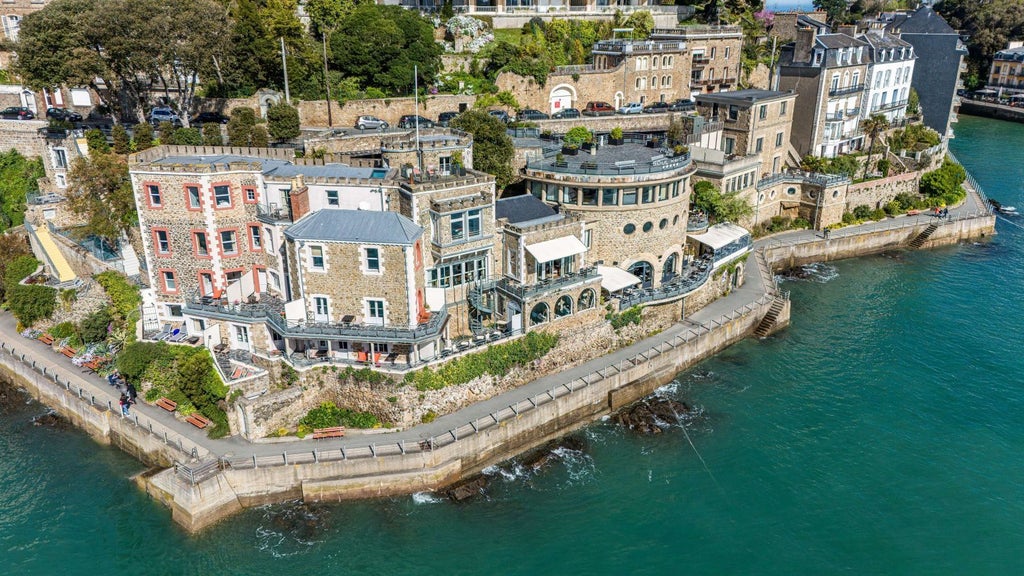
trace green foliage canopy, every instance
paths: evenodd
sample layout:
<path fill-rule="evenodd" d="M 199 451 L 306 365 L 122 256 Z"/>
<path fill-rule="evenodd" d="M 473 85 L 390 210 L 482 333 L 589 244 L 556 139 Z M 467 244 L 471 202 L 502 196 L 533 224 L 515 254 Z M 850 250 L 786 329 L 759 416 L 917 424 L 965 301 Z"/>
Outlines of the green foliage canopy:
<path fill-rule="evenodd" d="M 463 130 L 473 135 L 473 157 L 474 169 L 486 172 L 495 176 L 497 186 L 502 189 L 512 182 L 513 177 L 512 162 L 514 151 L 512 140 L 507 134 L 505 124 L 500 120 L 484 112 L 477 110 L 470 110 L 460 115 L 451 121 L 451 126 L 458 129 Z"/>

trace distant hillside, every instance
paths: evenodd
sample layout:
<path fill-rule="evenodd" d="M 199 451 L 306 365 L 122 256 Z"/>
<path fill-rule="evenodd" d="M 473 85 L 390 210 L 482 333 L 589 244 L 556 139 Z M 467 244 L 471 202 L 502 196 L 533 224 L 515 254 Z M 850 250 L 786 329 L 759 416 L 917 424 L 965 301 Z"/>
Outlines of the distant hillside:
<path fill-rule="evenodd" d="M 967 43 L 970 53 L 969 60 L 973 73 L 977 73 L 981 78 L 986 78 L 989 66 L 995 53 L 1006 47 L 1008 41 L 1014 39 L 1024 39 L 1024 1 L 1020 0 L 945 0 L 935 6 L 936 11 L 945 17 L 951 26 L 969 36 Z"/>

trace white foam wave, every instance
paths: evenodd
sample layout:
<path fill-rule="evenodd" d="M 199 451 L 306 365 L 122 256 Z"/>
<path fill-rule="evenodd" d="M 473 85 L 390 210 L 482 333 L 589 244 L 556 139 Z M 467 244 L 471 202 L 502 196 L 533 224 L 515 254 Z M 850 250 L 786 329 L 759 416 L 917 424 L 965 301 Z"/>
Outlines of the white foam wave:
<path fill-rule="evenodd" d="M 417 492 L 412 495 L 412 499 L 415 504 L 434 504 L 443 502 L 445 499 L 431 492 Z"/>

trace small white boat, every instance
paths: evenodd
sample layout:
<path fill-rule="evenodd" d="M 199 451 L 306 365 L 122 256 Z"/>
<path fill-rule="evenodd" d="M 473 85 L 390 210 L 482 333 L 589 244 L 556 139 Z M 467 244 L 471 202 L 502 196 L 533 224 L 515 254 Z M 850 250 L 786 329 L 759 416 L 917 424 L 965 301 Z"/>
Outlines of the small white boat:
<path fill-rule="evenodd" d="M 1013 206 L 999 206 L 998 211 L 1005 215 L 1018 215 L 1017 209 Z"/>

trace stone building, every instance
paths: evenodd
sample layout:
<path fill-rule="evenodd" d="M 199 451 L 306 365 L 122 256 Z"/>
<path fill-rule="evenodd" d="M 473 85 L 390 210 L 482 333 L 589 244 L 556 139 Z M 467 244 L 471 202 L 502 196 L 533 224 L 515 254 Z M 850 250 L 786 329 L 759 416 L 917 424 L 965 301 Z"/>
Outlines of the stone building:
<path fill-rule="evenodd" d="M 501 89 L 514 92 L 522 106 L 553 112 L 572 107 L 582 109 L 590 101 L 606 101 L 617 108 L 629 102 L 649 103 L 659 101 L 670 102 L 679 99 L 690 99 L 697 94 L 736 88 L 741 67 L 742 29 L 738 26 L 685 26 L 677 28 L 655 29 L 648 40 L 611 39 L 598 42 L 593 47 L 594 63 L 586 65 L 556 67 L 549 75 L 545 86 L 540 86 L 534 80 L 507 73 L 500 74 L 496 82 Z"/>
<path fill-rule="evenodd" d="M 879 29 L 871 29 L 858 37 L 870 45 L 871 61 L 861 117 L 866 119 L 876 114 L 881 114 L 893 125 L 898 124 L 905 118 L 916 58 L 912 45 L 896 36 L 886 33 Z"/>
<path fill-rule="evenodd" d="M 659 286 L 680 273 L 683 263 L 690 189 L 689 179 L 695 169 L 688 152 L 677 155 L 660 147 L 646 145 L 644 141 L 627 139 L 622 145 L 594 146 L 589 153 L 583 151 L 577 156 L 563 154 L 559 145 L 546 146 L 542 157 L 536 157 L 528 161 L 523 174 L 528 192 L 564 214 L 580 217 L 584 221 L 583 240 L 591 261 L 609 267 L 617 267 L 632 274 L 647 288 Z"/>
<path fill-rule="evenodd" d="M 960 76 L 967 68 L 963 60 L 968 52 L 958 33 L 938 14 L 927 4 L 923 4 L 912 12 L 881 15 L 886 30 L 912 45 L 917 56 L 912 84 L 919 97 L 924 123 L 944 137 L 952 137 L 951 125 L 956 122 L 956 114 L 959 104 L 957 90 L 963 87 Z"/>
<path fill-rule="evenodd" d="M 987 85 L 989 88 L 1000 89 L 1013 93 L 1024 91 L 1024 41 L 1009 41 L 1007 48 L 996 53 L 991 64 Z"/>
<path fill-rule="evenodd" d="M 779 90 L 789 90 L 796 93 L 792 143 L 799 154 L 832 157 L 860 149 L 864 140 L 860 122 L 870 62 L 870 44 L 845 33 L 819 34 L 816 27 L 799 28 L 797 41 L 782 48 L 777 73 L 777 85 Z"/>
<path fill-rule="evenodd" d="M 755 156 L 764 168 L 763 172 L 767 174 L 777 173 L 788 164 L 797 164 L 799 159 L 790 143 L 794 112 L 794 105 L 797 95 L 791 91 L 749 90 L 701 95 L 696 98 L 697 111 L 703 116 L 722 123 L 723 129 L 722 151 L 727 155 L 744 156 Z"/>
<path fill-rule="evenodd" d="M 827 13 L 822 11 L 805 12 L 801 11 L 782 11 L 774 13 L 772 26 L 769 32 L 770 36 L 777 38 L 780 43 L 787 43 L 797 39 L 797 30 L 802 28 L 813 27 L 819 28 L 820 33 L 827 33 Z"/>

